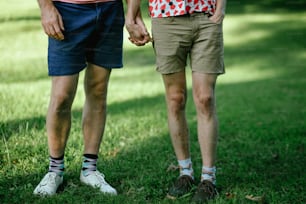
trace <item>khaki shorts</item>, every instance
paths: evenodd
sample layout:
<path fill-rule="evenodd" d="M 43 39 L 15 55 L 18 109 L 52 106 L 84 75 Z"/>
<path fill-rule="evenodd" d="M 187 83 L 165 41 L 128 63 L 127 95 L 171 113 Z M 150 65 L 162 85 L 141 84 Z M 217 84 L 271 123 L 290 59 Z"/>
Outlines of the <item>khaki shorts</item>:
<path fill-rule="evenodd" d="M 224 56 L 223 37 L 222 24 L 213 23 L 204 13 L 197 13 L 188 15 L 162 18 L 152 18 L 152 25 L 153 45 L 156 57 L 157 71 L 163 74 L 169 74 L 184 71 L 187 63 L 187 57 L 190 56 L 190 66 L 192 71 L 210 74 L 222 74 L 225 72 L 224 65 Z"/>

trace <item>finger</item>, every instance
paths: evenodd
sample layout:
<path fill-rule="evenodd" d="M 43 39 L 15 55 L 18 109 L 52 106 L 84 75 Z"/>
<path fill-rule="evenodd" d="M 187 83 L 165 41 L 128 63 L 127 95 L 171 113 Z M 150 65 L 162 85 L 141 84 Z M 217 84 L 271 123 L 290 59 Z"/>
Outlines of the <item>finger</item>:
<path fill-rule="evenodd" d="M 213 16 L 208 19 L 210 20 L 214 23 L 218 24 L 218 18 L 215 16 Z"/>
<path fill-rule="evenodd" d="M 143 18 L 136 18 L 136 23 L 140 28 L 144 35 L 148 34 L 147 28 L 146 27 L 142 19 Z"/>
<path fill-rule="evenodd" d="M 137 43 L 133 43 L 138 46 L 142 46 L 146 44 L 145 43 L 135 42 Z"/>
<path fill-rule="evenodd" d="M 134 42 L 136 41 L 131 38 L 129 38 L 129 41 L 132 43 L 136 43 Z"/>
<path fill-rule="evenodd" d="M 133 44 L 135 44 L 137 46 L 143 46 L 145 44 L 137 41 L 134 41 Z"/>
<path fill-rule="evenodd" d="M 152 42 L 153 41 L 150 35 L 150 34 L 146 35 L 145 36 L 145 40 L 146 38 L 147 42 Z"/>
<path fill-rule="evenodd" d="M 146 44 L 147 43 L 151 41 L 151 40 L 150 36 L 146 35 L 147 36 L 144 36 L 143 40 L 141 42 Z"/>
<path fill-rule="evenodd" d="M 50 37 L 55 38 L 53 39 L 58 39 L 59 38 L 56 33 L 54 29 L 55 28 L 50 29 L 51 32 Z"/>
<path fill-rule="evenodd" d="M 59 26 L 60 25 L 55 24 L 57 25 L 54 25 L 55 37 L 56 35 L 57 39 L 62 40 L 64 39 L 64 36 Z"/>
<path fill-rule="evenodd" d="M 212 20 L 211 21 L 217 24 L 223 23 L 222 22 L 224 18 L 224 15 L 214 15 L 208 19 Z"/>
<path fill-rule="evenodd" d="M 51 34 L 51 33 L 48 26 L 43 25 L 43 28 L 46 35 L 50 36 Z"/>
<path fill-rule="evenodd" d="M 60 29 L 64 31 L 65 30 L 63 21 L 61 15 L 58 15 L 58 21 L 60 28 Z"/>
<path fill-rule="evenodd" d="M 146 26 L 143 24 L 138 26 L 140 27 L 140 28 L 144 36 L 145 35 L 149 35 L 149 31 L 148 33 Z"/>
<path fill-rule="evenodd" d="M 142 46 L 143 45 L 145 45 L 148 41 L 148 39 L 147 38 L 143 38 L 143 40 L 141 40 L 137 41 L 138 44 Z"/>
<path fill-rule="evenodd" d="M 138 45 L 138 41 L 132 38 L 129 38 L 129 39 L 131 43 L 136 45 L 137 43 Z"/>
<path fill-rule="evenodd" d="M 56 38 L 56 33 L 52 25 L 50 26 L 48 26 L 49 34 L 48 35 L 53 38 Z"/>
<path fill-rule="evenodd" d="M 62 36 L 60 34 L 56 33 L 55 29 L 51 26 L 50 28 L 49 26 L 49 30 L 47 34 L 48 36 L 57 40 L 63 40 Z"/>
<path fill-rule="evenodd" d="M 210 17 L 209 16 L 209 20 L 215 23 L 215 15 L 214 15 Z"/>
<path fill-rule="evenodd" d="M 129 38 L 130 42 L 136 45 L 137 46 L 141 46 L 145 44 L 144 42 L 131 38 Z"/>

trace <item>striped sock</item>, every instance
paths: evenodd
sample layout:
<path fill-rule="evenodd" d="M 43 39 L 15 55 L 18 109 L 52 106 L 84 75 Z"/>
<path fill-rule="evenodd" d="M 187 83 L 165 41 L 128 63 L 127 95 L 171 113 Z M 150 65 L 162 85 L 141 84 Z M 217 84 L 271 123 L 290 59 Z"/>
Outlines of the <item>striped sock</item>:
<path fill-rule="evenodd" d="M 210 181 L 215 185 L 216 185 L 216 175 L 215 177 L 216 171 L 216 167 L 214 166 L 210 168 L 211 167 L 208 167 L 202 166 L 202 168 L 201 181 L 205 180 L 209 180 Z"/>
<path fill-rule="evenodd" d="M 54 158 L 50 156 L 49 157 L 50 162 L 49 165 L 49 172 L 54 172 L 60 176 L 63 176 L 64 172 L 64 155 L 58 158 Z"/>
<path fill-rule="evenodd" d="M 82 170 L 82 174 L 85 176 L 87 176 L 92 172 L 97 170 L 97 165 L 96 167 L 98 156 L 93 154 L 84 154 L 83 157 Z"/>

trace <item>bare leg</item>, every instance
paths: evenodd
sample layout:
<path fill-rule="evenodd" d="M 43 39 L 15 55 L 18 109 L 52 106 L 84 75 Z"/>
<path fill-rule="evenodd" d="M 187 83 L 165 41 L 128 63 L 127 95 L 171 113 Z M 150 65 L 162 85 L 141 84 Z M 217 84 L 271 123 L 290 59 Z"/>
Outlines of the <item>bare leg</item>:
<path fill-rule="evenodd" d="M 197 112 L 198 130 L 198 138 L 200 145 L 202 160 L 203 165 L 207 167 L 213 167 L 215 164 L 216 156 L 216 152 L 218 132 L 218 125 L 215 104 L 215 98 L 214 91 L 217 75 L 211 74 L 204 74 L 193 72 L 192 76 L 193 86 L 193 95 L 196 108 Z"/>
<path fill-rule="evenodd" d="M 185 112 L 185 107 L 187 99 L 186 80 L 185 73 L 184 71 L 178 73 L 163 75 L 163 79 L 166 91 L 166 98 L 168 114 L 168 124 L 173 147 L 178 160 L 182 160 L 190 158 L 189 145 L 189 135 Z"/>
<path fill-rule="evenodd" d="M 48 110 L 46 123 L 48 139 L 49 152 L 52 157 L 58 158 L 64 154 L 65 148 L 68 138 L 71 125 L 71 108 L 75 95 L 78 82 L 78 74 L 70 76 L 66 76 L 52 77 L 52 85 L 50 102 Z"/>
<path fill-rule="evenodd" d="M 109 78 L 111 71 L 98 66 L 97 65 L 89 64 L 85 74 L 84 89 L 85 89 L 86 99 L 83 111 L 83 124 L 84 146 L 84 154 L 98 154 L 104 131 L 105 124 L 106 120 L 106 107 L 107 91 Z"/>

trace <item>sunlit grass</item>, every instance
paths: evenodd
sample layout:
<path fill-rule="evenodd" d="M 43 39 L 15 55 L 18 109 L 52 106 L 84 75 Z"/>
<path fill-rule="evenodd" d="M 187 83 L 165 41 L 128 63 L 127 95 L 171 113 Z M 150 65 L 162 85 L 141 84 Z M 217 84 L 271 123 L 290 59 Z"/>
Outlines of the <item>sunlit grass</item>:
<path fill-rule="evenodd" d="M 281 31 L 282 27 L 287 29 L 299 28 L 299 24 L 304 24 L 306 20 L 306 15 L 298 14 L 289 14 L 285 15 L 271 14 L 246 14 L 242 15 L 227 15 L 224 21 L 225 42 L 227 46 L 238 46 L 254 40 L 262 39 L 273 35 L 275 31 Z M 304 33 L 296 33 L 296 32 L 291 34 L 300 37 Z M 250 29 L 250 25 L 256 25 L 256 29 Z M 296 25 L 291 23 L 293 20 L 296 21 Z M 281 35 L 281 32 L 278 34 Z M 280 25 L 282 26 L 275 26 Z M 270 31 L 273 30 L 273 32 Z"/>
<path fill-rule="evenodd" d="M 49 97 L 49 93 L 50 81 L 37 81 L 35 82 L 22 83 L 10 84 L 0 84 L 0 99 L 1 103 L 0 110 L 0 116 L 2 122 L 32 117 L 34 115 L 45 115 L 46 107 L 48 103 Z"/>
<path fill-rule="evenodd" d="M 238 83 L 255 81 L 269 79 L 274 78 L 278 76 L 278 74 L 273 71 L 269 70 L 263 71 L 262 70 L 250 69 L 250 67 L 244 67 L 240 66 L 240 67 L 233 69 L 228 69 L 228 70 L 225 75 L 221 75 L 218 80 L 219 83 L 222 84 L 229 84 L 234 83 L 232 84 Z"/>
<path fill-rule="evenodd" d="M 39 14 L 39 10 L 38 5 L 36 0 L 25 1 L 15 0 L 1 0 L 0 5 L 1 11 L 0 18 L 0 22 L 14 18 L 23 17 L 27 17 L 36 16 L 36 14 Z"/>

